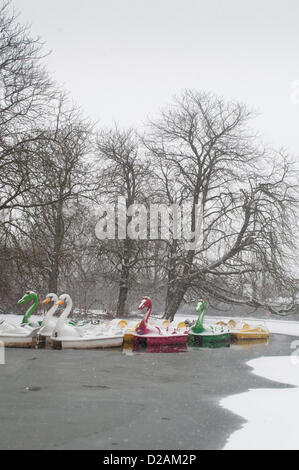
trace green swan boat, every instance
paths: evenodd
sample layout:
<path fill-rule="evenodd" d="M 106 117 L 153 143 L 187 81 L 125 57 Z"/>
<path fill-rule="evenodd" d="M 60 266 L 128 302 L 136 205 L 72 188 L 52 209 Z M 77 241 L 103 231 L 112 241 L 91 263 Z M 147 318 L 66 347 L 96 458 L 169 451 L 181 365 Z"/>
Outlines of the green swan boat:
<path fill-rule="evenodd" d="M 197 302 L 196 311 L 199 312 L 199 315 L 195 325 L 189 330 L 188 339 L 188 346 L 195 347 L 202 347 L 213 348 L 229 346 L 230 342 L 230 332 L 228 327 L 224 325 L 211 325 L 206 328 L 204 328 L 203 322 L 206 309 L 206 302 L 201 299 Z"/>
<path fill-rule="evenodd" d="M 18 304 L 23 304 L 27 302 L 32 301 L 32 303 L 28 309 L 22 320 L 21 325 L 16 325 L 5 320 L 0 320 L 0 341 L 7 347 L 34 348 L 36 344 L 37 340 L 37 334 L 39 330 L 40 326 L 40 321 L 36 324 L 30 322 L 30 317 L 33 312 L 36 308 L 38 304 L 38 298 L 36 294 L 32 291 L 28 291 L 18 302 Z"/>
<path fill-rule="evenodd" d="M 23 304 L 27 302 L 32 301 L 32 304 L 31 304 L 23 317 L 22 322 L 23 325 L 27 325 L 33 327 L 37 327 L 41 326 L 42 322 L 43 321 L 34 322 L 30 322 L 30 318 L 32 314 L 36 309 L 38 305 L 38 297 L 36 293 L 32 291 L 27 291 L 24 295 L 18 302 L 18 304 Z"/>

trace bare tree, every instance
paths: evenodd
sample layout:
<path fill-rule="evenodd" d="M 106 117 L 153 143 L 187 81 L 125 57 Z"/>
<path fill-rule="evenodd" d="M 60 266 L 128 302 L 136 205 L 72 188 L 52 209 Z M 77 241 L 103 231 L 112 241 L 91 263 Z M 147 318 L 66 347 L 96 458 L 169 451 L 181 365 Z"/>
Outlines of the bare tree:
<path fill-rule="evenodd" d="M 146 179 L 148 169 L 148 165 L 141 159 L 139 147 L 138 138 L 133 130 L 121 131 L 116 126 L 115 130 L 103 131 L 98 134 L 97 145 L 99 160 L 101 167 L 98 180 L 101 196 L 101 202 L 107 202 L 116 204 L 118 197 L 123 197 L 126 201 L 125 211 L 133 204 L 142 203 L 145 201 Z M 125 222 L 125 232 L 124 239 L 108 240 L 101 243 L 102 253 L 106 255 L 109 260 L 110 265 L 114 274 L 114 279 L 119 283 L 119 288 L 116 312 L 118 316 L 123 316 L 126 311 L 126 303 L 128 294 L 129 286 L 132 281 L 134 271 L 141 262 L 143 258 L 142 251 L 143 244 L 142 240 L 132 240 L 128 235 L 127 228 L 132 220 L 132 216 L 127 216 Z M 118 223 L 119 219 L 115 221 Z"/>
<path fill-rule="evenodd" d="M 37 139 L 38 135 L 35 130 L 41 123 L 46 121 L 51 105 L 51 101 L 56 92 L 42 66 L 42 45 L 38 38 L 31 38 L 27 28 L 20 25 L 17 20 L 17 15 L 11 11 L 11 5 L 9 1 L 4 1 L 0 7 L 0 211 L 12 209 L 21 205 L 23 196 L 29 191 L 33 191 L 37 183 L 32 176 L 32 170 L 34 166 L 34 156 L 28 150 L 28 143 Z"/>
<path fill-rule="evenodd" d="M 173 240 L 168 253 L 168 293 L 165 317 L 172 319 L 183 300 L 188 298 L 193 291 L 200 295 L 209 294 L 227 302 L 237 301 L 244 303 L 254 301 L 231 291 L 239 280 L 258 272 L 272 277 L 281 284 L 292 283 L 286 268 L 286 258 L 290 253 L 292 241 L 296 184 L 290 161 L 283 152 L 266 151 L 257 145 L 255 136 L 249 135 L 248 122 L 253 116 L 242 103 L 226 103 L 223 99 L 209 94 L 187 90 L 156 120 L 151 122 L 151 130 L 144 142 L 156 160 L 165 200 L 169 202 L 179 198 L 179 203 L 188 202 L 191 206 L 190 231 L 195 233 L 197 220 L 197 204 L 200 204 L 203 227 L 203 239 L 198 246 L 186 249 L 184 243 Z"/>
<path fill-rule="evenodd" d="M 87 197 L 92 193 L 92 174 L 91 159 L 88 155 L 90 150 L 91 128 L 89 124 L 82 119 L 77 109 L 68 107 L 68 103 L 63 97 L 58 103 L 55 126 L 41 131 L 39 139 L 31 144 L 31 151 L 37 156 L 36 171 L 39 175 L 39 181 L 43 183 L 42 188 L 24 199 L 28 204 L 22 206 L 22 215 L 17 219 L 12 220 L 11 223 L 18 232 L 22 231 L 21 235 L 29 237 L 31 246 L 31 252 L 36 254 L 40 273 L 47 278 L 48 291 L 58 292 L 58 281 L 62 265 L 70 262 L 72 251 L 70 244 L 73 232 L 77 223 L 84 224 L 78 213 L 84 209 L 82 198 Z"/>

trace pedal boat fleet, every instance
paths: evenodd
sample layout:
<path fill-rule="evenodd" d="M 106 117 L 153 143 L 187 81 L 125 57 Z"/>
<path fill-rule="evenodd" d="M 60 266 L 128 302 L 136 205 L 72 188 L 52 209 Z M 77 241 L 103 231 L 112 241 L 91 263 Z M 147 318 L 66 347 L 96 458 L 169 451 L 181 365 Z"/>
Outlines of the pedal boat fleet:
<path fill-rule="evenodd" d="M 269 331 L 264 324 L 251 325 L 247 322 L 233 319 L 227 321 L 221 320 L 204 326 L 204 319 L 206 308 L 206 302 L 202 299 L 197 302 L 196 309 L 198 316 L 197 321 L 172 321 L 157 319 L 149 319 L 152 312 L 152 302 L 150 297 L 143 297 L 137 310 L 145 310 L 145 314 L 140 322 L 121 319 L 103 322 L 95 325 L 90 322 L 75 323 L 68 318 L 74 305 L 69 294 L 64 294 L 59 297 L 53 293 L 48 294 L 42 304 L 53 303 L 41 322 L 35 323 L 30 321 L 30 316 L 36 308 L 38 303 L 37 294 L 32 291 L 27 291 L 25 295 L 17 303 L 22 304 L 31 301 L 31 305 L 25 314 L 20 325 L 16 325 L 0 319 L 0 340 L 6 347 L 41 348 L 45 347 L 56 349 L 97 349 L 119 347 L 131 347 L 136 350 L 148 349 L 148 351 L 158 352 L 160 347 L 171 347 L 173 351 L 180 351 L 195 348 L 206 348 L 225 347 L 232 343 L 250 341 L 260 341 L 269 339 Z M 64 307 L 59 317 L 55 316 L 60 305 Z"/>

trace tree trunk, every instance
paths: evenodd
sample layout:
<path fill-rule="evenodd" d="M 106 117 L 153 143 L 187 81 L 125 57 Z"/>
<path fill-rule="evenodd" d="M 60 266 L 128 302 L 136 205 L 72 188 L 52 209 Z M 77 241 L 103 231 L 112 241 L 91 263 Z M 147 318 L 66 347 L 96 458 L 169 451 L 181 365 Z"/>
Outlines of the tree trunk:
<path fill-rule="evenodd" d="M 48 284 L 49 292 L 56 293 L 58 292 L 58 283 L 60 263 L 61 251 L 64 235 L 63 209 L 63 203 L 61 200 L 58 204 L 56 221 L 55 225 L 54 246 L 52 255 L 51 270 L 49 276 Z"/>
<path fill-rule="evenodd" d="M 170 321 L 173 321 L 175 315 L 178 309 L 189 286 L 188 281 L 191 270 L 192 272 L 192 267 L 195 254 L 195 250 L 193 249 L 188 250 L 187 255 L 186 253 L 185 263 L 182 276 L 180 276 L 181 280 L 176 280 L 177 275 L 175 254 L 177 250 L 177 243 L 175 239 L 171 245 L 169 270 L 168 273 L 169 276 L 168 281 L 168 286 L 166 302 L 166 307 L 164 317 Z M 194 233 L 196 225 L 195 205 L 198 198 L 197 193 L 195 199 L 194 197 L 193 205 L 191 223 L 191 229 Z"/>
<path fill-rule="evenodd" d="M 131 244 L 129 239 L 124 239 L 124 248 L 121 271 L 121 276 L 119 286 L 119 290 L 117 308 L 117 316 L 126 316 L 126 305 L 128 290 L 129 279 L 130 273 L 130 267 L 129 267 L 131 248 Z"/>
<path fill-rule="evenodd" d="M 176 287 L 175 283 L 176 279 L 176 256 L 175 258 L 177 244 L 177 240 L 173 240 L 172 244 L 171 244 L 168 263 L 168 269 L 167 290 L 165 304 L 165 312 L 166 312 L 172 300 L 174 292 Z"/>
<path fill-rule="evenodd" d="M 50 276 L 49 274 L 48 287 L 48 291 L 52 293 L 57 293 L 58 291 L 58 287 L 59 267 L 59 263 L 57 258 L 55 255 L 55 259 L 52 262 Z"/>
<path fill-rule="evenodd" d="M 171 299 L 169 299 L 169 303 L 165 311 L 163 318 L 170 320 L 168 321 L 173 321 L 175 315 L 183 299 L 185 293 L 187 289 L 187 287 L 185 283 L 181 281 L 181 283 L 180 284 L 176 286 L 176 288 L 173 293 Z"/>
<path fill-rule="evenodd" d="M 119 289 L 118 301 L 117 306 L 117 317 L 122 317 L 126 315 L 126 303 L 128 291 L 128 286 L 123 284 L 120 284 Z"/>

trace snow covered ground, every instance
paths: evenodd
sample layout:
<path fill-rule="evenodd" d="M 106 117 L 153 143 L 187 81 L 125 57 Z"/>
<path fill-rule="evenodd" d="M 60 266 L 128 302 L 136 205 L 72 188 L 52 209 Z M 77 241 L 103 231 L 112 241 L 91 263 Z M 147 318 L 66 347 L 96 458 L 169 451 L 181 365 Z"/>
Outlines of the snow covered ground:
<path fill-rule="evenodd" d="M 299 362 L 298 357 L 292 355 L 288 356 L 263 357 L 249 361 L 247 364 L 253 368 L 253 373 L 259 376 L 291 386 L 296 388 L 268 389 L 251 389 L 247 392 L 230 396 L 219 401 L 221 406 L 244 418 L 246 422 L 243 427 L 232 434 L 224 448 L 226 450 L 299 450 L 299 442 L 298 426 L 299 418 Z"/>
<path fill-rule="evenodd" d="M 244 418 L 246 422 L 241 429 L 231 435 L 224 449 L 230 450 L 249 449 L 266 450 L 283 449 L 299 449 L 299 436 L 297 428 L 299 420 L 299 340 L 295 340 L 290 343 L 290 356 L 263 357 L 248 361 L 248 365 L 253 368 L 252 373 L 276 382 L 282 383 L 292 388 L 270 389 L 251 389 L 247 392 L 230 396 L 219 401 L 221 406 Z M 271 333 L 281 334 L 293 336 L 299 336 L 299 321 L 265 320 L 264 323 Z M 252 324 L 258 324 L 259 320 L 247 319 L 241 319 L 248 321 Z"/>

